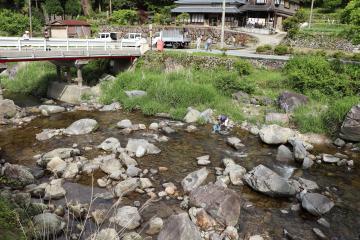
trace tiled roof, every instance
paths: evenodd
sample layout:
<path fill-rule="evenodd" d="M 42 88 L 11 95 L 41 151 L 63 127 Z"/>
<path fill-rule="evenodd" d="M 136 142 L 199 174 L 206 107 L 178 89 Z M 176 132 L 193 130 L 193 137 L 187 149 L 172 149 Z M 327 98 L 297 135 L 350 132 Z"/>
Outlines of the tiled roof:
<path fill-rule="evenodd" d="M 90 24 L 85 21 L 75 20 L 58 20 L 51 22 L 50 25 L 65 26 L 90 26 Z"/>
<path fill-rule="evenodd" d="M 222 7 L 184 7 L 180 6 L 173 9 L 172 10 L 173 13 L 181 13 L 185 12 L 190 13 L 222 13 Z M 226 7 L 226 13 L 240 13 L 241 11 L 236 7 Z"/>
<path fill-rule="evenodd" d="M 174 2 L 177 4 L 204 4 L 219 3 L 223 3 L 223 0 L 178 0 Z M 227 4 L 228 3 L 232 3 L 237 4 L 235 3 L 244 4 L 247 2 L 244 0 L 225 0 Z"/>

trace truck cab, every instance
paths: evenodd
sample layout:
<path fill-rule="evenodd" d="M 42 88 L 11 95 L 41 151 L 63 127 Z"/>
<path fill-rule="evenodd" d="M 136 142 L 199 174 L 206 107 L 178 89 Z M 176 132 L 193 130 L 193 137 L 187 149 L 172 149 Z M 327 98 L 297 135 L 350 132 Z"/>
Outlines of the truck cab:
<path fill-rule="evenodd" d="M 111 42 L 113 41 L 117 41 L 118 40 L 117 33 L 115 32 L 103 32 L 98 34 L 98 38 L 96 39 L 99 39 Z"/>
<path fill-rule="evenodd" d="M 122 38 L 121 42 L 123 47 L 140 47 L 142 43 L 143 44 L 144 44 L 148 41 L 144 38 L 143 38 L 141 33 L 128 33 Z"/>

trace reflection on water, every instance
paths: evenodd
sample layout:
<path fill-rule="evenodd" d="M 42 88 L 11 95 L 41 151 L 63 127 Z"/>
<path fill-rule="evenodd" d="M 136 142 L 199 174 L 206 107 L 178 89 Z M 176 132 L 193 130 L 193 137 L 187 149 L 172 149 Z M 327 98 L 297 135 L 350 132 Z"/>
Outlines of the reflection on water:
<path fill-rule="evenodd" d="M 245 237 L 257 234 L 267 234 L 273 239 L 282 239 L 284 227 L 290 232 L 304 239 L 316 239 L 312 232 L 313 227 L 321 228 L 327 235 L 339 239 L 357 239 L 360 232 L 360 172 L 358 167 L 360 157 L 355 154 L 350 155 L 355 161 L 355 169 L 349 172 L 343 167 L 328 165 L 315 165 L 309 170 L 298 170 L 300 166 L 296 164 L 284 166 L 275 161 L 276 148 L 261 143 L 259 139 L 240 129 L 236 129 L 233 134 L 239 137 L 246 146 L 244 152 L 247 156 L 236 157 L 232 149 L 225 144 L 226 137 L 211 134 L 210 126 L 204 126 L 195 133 L 188 133 L 179 128 L 176 133 L 169 136 L 170 140 L 166 143 L 154 143 L 162 149 L 161 155 L 147 156 L 138 160 L 140 168 L 144 169 L 157 168 L 164 165 L 170 170 L 157 174 L 153 181 L 156 191 L 162 191 L 161 184 L 170 181 L 176 184 L 180 188 L 180 182 L 189 173 L 199 168 L 195 158 L 200 156 L 209 154 L 211 163 L 208 167 L 211 171 L 208 181 L 215 180 L 214 167 L 222 167 L 221 160 L 225 157 L 231 157 L 239 164 L 250 170 L 259 164 L 264 164 L 285 177 L 290 177 L 295 170 L 295 175 L 317 182 L 322 189 L 329 191 L 336 196 L 336 207 L 324 216 L 331 224 L 331 229 L 324 229 L 316 223 L 316 218 L 302 211 L 296 212 L 290 210 L 291 206 L 298 203 L 295 199 L 270 198 L 253 191 L 246 186 L 231 187 L 240 193 L 243 199 L 243 206 L 239 225 L 241 237 Z M 143 123 L 148 125 L 155 120 L 159 123 L 160 119 L 146 117 L 137 113 L 118 112 L 114 113 L 94 112 L 69 112 L 45 117 L 39 117 L 26 126 L 18 129 L 8 129 L 0 131 L 0 146 L 3 150 L 3 156 L 8 162 L 23 164 L 31 167 L 35 165 L 35 161 L 32 156 L 61 147 L 71 147 L 75 142 L 81 150 L 85 147 L 94 147 L 93 151 L 82 152 L 85 157 L 91 159 L 103 153 L 95 149 L 97 145 L 110 136 L 120 139 L 121 146 L 126 146 L 128 137 L 137 138 L 143 138 L 141 131 L 125 136 L 115 127 L 117 122 L 128 117 L 134 123 Z M 80 118 L 94 118 L 99 122 L 100 128 L 94 133 L 88 135 L 68 137 L 62 136 L 43 142 L 36 141 L 35 135 L 46 128 L 64 128 Z M 163 218 L 180 211 L 178 200 L 165 200 L 152 205 L 142 213 L 145 222 L 156 214 Z M 91 192 L 90 177 L 83 176 L 79 183 L 66 183 L 65 187 L 68 192 L 68 197 L 83 202 L 89 202 Z M 122 204 L 132 204 L 137 199 L 143 204 L 147 198 L 137 193 L 133 193 L 123 199 Z M 112 200 L 98 200 L 93 207 L 103 207 L 108 208 L 113 204 Z M 321 152 L 331 152 L 337 151 L 321 145 Z M 100 192 L 106 191 L 95 187 L 95 191 Z M 288 214 L 281 213 L 282 209 L 288 210 Z M 100 172 L 94 177 L 103 177 Z"/>

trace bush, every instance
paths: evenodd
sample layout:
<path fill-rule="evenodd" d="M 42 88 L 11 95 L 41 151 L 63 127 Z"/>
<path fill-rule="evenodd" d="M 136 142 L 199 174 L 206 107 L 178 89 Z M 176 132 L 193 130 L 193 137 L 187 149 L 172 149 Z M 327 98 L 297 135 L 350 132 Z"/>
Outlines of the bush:
<path fill-rule="evenodd" d="M 118 11 L 114 11 L 111 17 L 111 21 L 116 24 L 121 25 L 132 25 L 136 23 L 139 19 L 138 13 L 134 10 L 116 10 Z"/>
<path fill-rule="evenodd" d="M 1 83 L 9 92 L 18 93 L 28 94 L 32 94 L 36 96 L 45 96 L 47 91 L 49 81 L 56 79 L 56 70 L 54 65 L 50 63 L 42 62 L 35 62 L 33 63 L 29 63 L 25 66 L 19 70 L 14 79 L 2 79 Z"/>
<path fill-rule="evenodd" d="M 256 50 L 257 53 L 262 53 L 272 51 L 272 46 L 268 44 L 264 45 L 262 45 L 257 47 Z"/>
<path fill-rule="evenodd" d="M 16 12 L 6 9 L 0 9 L 0 32 L 6 33 L 4 34 L 21 36 L 26 30 L 29 30 L 29 19 L 28 17 Z M 38 18 L 33 18 L 33 30 L 38 32 L 41 28 L 41 23 Z"/>
<path fill-rule="evenodd" d="M 187 13 L 182 13 L 176 17 L 176 23 L 179 24 L 183 24 L 187 23 L 190 19 L 190 15 Z"/>
<path fill-rule="evenodd" d="M 290 53 L 289 47 L 285 45 L 277 45 L 274 49 L 274 53 L 277 55 L 285 55 Z"/>
<path fill-rule="evenodd" d="M 240 90 L 240 86 L 238 80 L 238 75 L 234 72 L 230 72 L 222 71 L 221 74 L 217 74 L 216 79 L 214 83 L 214 86 L 222 93 L 229 96 L 233 93 Z"/>
<path fill-rule="evenodd" d="M 316 90 L 326 95 L 330 95 L 347 96 L 356 94 L 357 89 L 356 87 L 358 81 L 354 80 L 351 76 L 344 71 L 339 73 L 334 70 L 332 65 L 325 57 L 317 55 L 308 55 L 306 56 L 296 56 L 289 61 L 285 66 L 284 71 L 288 75 L 289 85 L 293 88 L 303 93 Z"/>
<path fill-rule="evenodd" d="M 238 72 L 240 76 L 247 75 L 251 74 L 253 71 L 253 67 L 249 61 L 245 60 L 237 60 L 234 64 L 234 70 Z"/>

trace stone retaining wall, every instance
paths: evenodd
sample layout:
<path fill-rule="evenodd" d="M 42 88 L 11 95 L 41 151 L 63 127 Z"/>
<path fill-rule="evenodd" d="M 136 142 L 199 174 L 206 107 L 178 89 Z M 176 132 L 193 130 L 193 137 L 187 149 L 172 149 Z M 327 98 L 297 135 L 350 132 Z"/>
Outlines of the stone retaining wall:
<path fill-rule="evenodd" d="M 220 42 L 221 29 L 210 27 L 189 27 L 183 28 L 185 27 L 163 26 L 153 26 L 153 33 L 158 32 L 164 29 L 179 29 L 184 30 L 188 33 L 188 37 L 192 39 L 192 42 L 196 40 L 198 36 L 203 36 L 204 41 L 210 37 L 212 38 L 214 43 Z M 149 31 L 150 31 L 148 26 L 101 26 L 100 29 L 101 32 L 118 32 L 119 37 L 123 37 L 127 33 L 134 32 L 138 33 L 142 33 L 145 38 L 150 37 Z M 229 45 L 233 45 L 232 37 L 235 37 L 236 41 L 236 44 L 240 45 L 244 45 L 247 43 L 255 41 L 255 38 L 245 33 L 241 33 L 236 31 L 225 30 L 225 42 Z"/>

